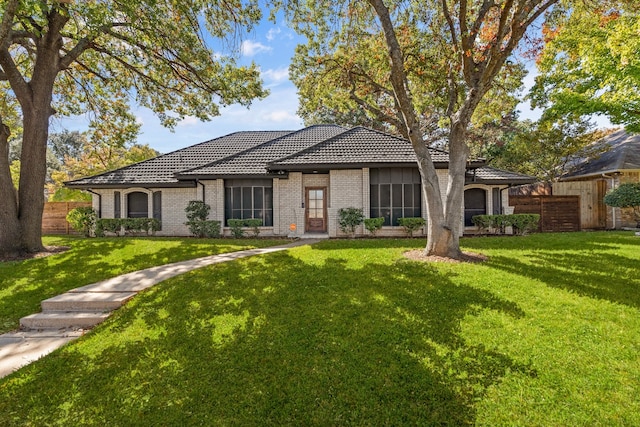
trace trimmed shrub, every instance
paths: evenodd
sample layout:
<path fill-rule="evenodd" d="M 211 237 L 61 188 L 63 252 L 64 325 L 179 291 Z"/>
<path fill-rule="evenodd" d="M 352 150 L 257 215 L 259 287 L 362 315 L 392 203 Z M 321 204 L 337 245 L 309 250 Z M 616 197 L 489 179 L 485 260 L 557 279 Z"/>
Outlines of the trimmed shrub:
<path fill-rule="evenodd" d="M 511 224 L 514 229 L 514 233 L 521 235 L 527 234 L 529 232 L 536 230 L 538 227 L 540 216 L 539 214 L 512 214 L 514 215 L 509 215 Z"/>
<path fill-rule="evenodd" d="M 156 231 L 160 229 L 161 224 L 159 220 L 154 218 L 101 218 L 96 221 L 95 234 L 98 237 L 104 237 L 106 233 L 111 233 L 116 236 L 142 234 L 148 235 L 155 234 Z"/>
<path fill-rule="evenodd" d="M 92 235 L 97 219 L 97 215 L 94 209 L 90 207 L 79 207 L 74 209 L 73 209 L 67 214 L 66 219 L 73 229 L 84 234 L 85 237 L 89 237 Z"/>
<path fill-rule="evenodd" d="M 621 208 L 633 208 L 634 217 L 637 223 L 637 227 L 640 228 L 640 183 L 625 183 L 620 185 L 605 195 L 604 199 L 604 203 L 609 206 Z"/>
<path fill-rule="evenodd" d="M 246 219 L 245 221 L 245 225 L 251 229 L 253 233 L 253 237 L 258 237 L 260 233 L 260 228 L 263 224 L 263 220 L 261 219 L 257 219 L 251 218 L 253 219 Z"/>
<path fill-rule="evenodd" d="M 188 202 L 188 204 L 185 210 L 188 221 L 206 221 L 210 212 L 210 206 L 204 202 L 199 200 L 193 200 Z"/>
<path fill-rule="evenodd" d="M 240 238 L 244 237 L 245 232 L 243 228 L 245 224 L 245 220 L 239 219 L 228 219 L 227 223 L 231 230 L 231 233 L 234 238 Z"/>
<path fill-rule="evenodd" d="M 119 236 L 122 230 L 122 222 L 121 224 L 122 219 L 114 218 L 115 219 L 107 218 L 102 218 L 97 221 L 96 226 L 96 234 L 99 238 L 105 236 L 105 232 L 113 233 L 117 236 Z"/>
<path fill-rule="evenodd" d="M 471 218 L 474 225 L 478 227 L 480 233 L 484 234 L 491 229 L 495 227 L 494 215 L 476 215 Z"/>
<path fill-rule="evenodd" d="M 418 217 L 408 217 L 406 218 L 398 218 L 398 222 L 405 230 L 409 237 L 413 237 L 413 233 L 424 226 L 426 222 L 424 218 Z"/>
<path fill-rule="evenodd" d="M 380 230 L 382 227 L 384 223 L 384 217 L 379 217 L 377 218 L 370 218 L 364 219 L 364 225 L 365 229 L 369 231 L 371 234 L 375 236 L 376 232 Z"/>
<path fill-rule="evenodd" d="M 339 218 L 339 226 L 340 230 L 344 233 L 349 234 L 353 237 L 355 234 L 355 230 L 357 226 L 363 223 L 364 217 L 363 211 L 362 209 L 350 207 L 351 208 L 342 208 L 338 210 Z"/>
<path fill-rule="evenodd" d="M 480 230 L 483 234 L 487 230 L 494 230 L 495 233 L 504 234 L 506 226 L 512 226 L 515 234 L 523 235 L 529 232 L 536 230 L 538 227 L 540 215 L 536 214 L 512 214 L 510 215 L 477 215 L 472 217 L 473 222 Z"/>
<path fill-rule="evenodd" d="M 207 220 L 210 210 L 210 206 L 203 201 L 195 200 L 189 201 L 185 211 L 188 221 L 184 224 L 187 225 L 191 234 L 199 238 L 208 237 L 208 238 L 220 236 L 220 221 L 215 221 Z"/>

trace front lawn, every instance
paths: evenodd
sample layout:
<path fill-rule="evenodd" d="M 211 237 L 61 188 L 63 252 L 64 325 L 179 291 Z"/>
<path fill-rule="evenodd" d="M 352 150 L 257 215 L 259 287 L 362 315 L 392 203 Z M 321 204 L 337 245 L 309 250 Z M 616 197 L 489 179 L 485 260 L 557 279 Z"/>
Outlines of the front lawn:
<path fill-rule="evenodd" d="M 59 254 L 24 261 L 0 262 L 0 334 L 18 328 L 20 318 L 40 311 L 40 301 L 62 293 L 68 290 L 126 273 L 155 266 L 209 255 L 287 243 L 281 240 L 249 240 L 169 238 L 102 238 L 88 239 L 77 237 L 44 236 L 43 243 L 48 246 L 62 246 L 71 247 L 68 251 Z"/>
<path fill-rule="evenodd" d="M 640 239 L 623 231 L 463 239 L 463 249 L 487 254 L 489 261 L 479 264 L 426 264 L 405 259 L 402 252 L 424 245 L 422 240 L 337 240 L 208 267 L 168 280 L 140 294 L 90 334 L 0 381 L 0 418 L 6 425 L 364 425 L 609 426 L 640 425 L 640 273 Z"/>

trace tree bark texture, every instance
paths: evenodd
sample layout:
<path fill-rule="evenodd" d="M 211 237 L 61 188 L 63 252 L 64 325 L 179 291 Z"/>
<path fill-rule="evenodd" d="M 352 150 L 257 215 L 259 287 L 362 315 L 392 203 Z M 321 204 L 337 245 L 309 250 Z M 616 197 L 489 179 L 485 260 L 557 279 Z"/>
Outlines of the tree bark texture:
<path fill-rule="evenodd" d="M 8 129 L 3 129 L 0 145 L 2 159 L 0 159 L 0 194 L 3 202 L 0 209 L 0 253 L 6 255 L 27 252 L 36 252 L 43 249 L 41 227 L 44 204 L 44 187 L 46 176 L 46 151 L 48 135 L 49 120 L 53 112 L 51 105 L 54 84 L 60 69 L 60 49 L 62 45 L 61 30 L 69 19 L 54 10 L 48 16 L 48 31 L 39 38 L 36 43 L 37 57 L 30 80 L 26 81 L 16 67 L 6 45 L 0 47 L 0 64 L 21 107 L 23 124 L 23 134 L 19 185 L 17 199 L 11 179 L 8 161 Z"/>

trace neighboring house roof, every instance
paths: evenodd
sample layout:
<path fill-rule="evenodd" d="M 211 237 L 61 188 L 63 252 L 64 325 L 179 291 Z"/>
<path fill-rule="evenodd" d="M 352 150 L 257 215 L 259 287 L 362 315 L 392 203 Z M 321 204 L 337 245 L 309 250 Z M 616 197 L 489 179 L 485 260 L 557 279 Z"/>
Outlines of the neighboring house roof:
<path fill-rule="evenodd" d="M 588 156 L 580 159 L 570 165 L 570 170 L 561 177 L 561 180 L 575 179 L 619 172 L 623 170 L 636 170 L 640 169 L 640 135 L 632 135 L 620 130 L 609 135 L 596 142 L 590 151 L 594 149 L 602 154 L 595 156 Z"/>
<path fill-rule="evenodd" d="M 362 127 L 346 128 L 334 125 L 315 125 L 296 131 L 237 132 L 113 171 L 65 183 L 68 187 L 89 189 L 94 188 L 122 188 L 135 186 L 146 187 L 194 187 L 197 179 L 237 178 L 280 175 L 291 171 L 370 167 L 415 167 L 417 159 L 410 142 L 405 139 Z M 477 182 L 498 184 L 527 183 L 535 181 L 532 177 L 486 167 L 483 158 L 468 163 L 468 176 Z M 445 169 L 448 165 L 449 156 L 446 151 L 433 148 L 430 152 L 436 167 Z"/>
<path fill-rule="evenodd" d="M 528 184 L 536 181 L 535 177 L 486 166 L 467 171 L 467 183 L 471 183 L 492 184 L 496 185 L 503 184 Z"/>
<path fill-rule="evenodd" d="M 195 182 L 179 182 L 174 173 L 189 169 L 221 159 L 291 133 L 293 131 L 245 131 L 234 133 L 191 146 L 116 170 L 90 177 L 76 180 L 65 183 L 68 187 L 83 188 L 102 188 L 130 186 L 194 186 Z"/>

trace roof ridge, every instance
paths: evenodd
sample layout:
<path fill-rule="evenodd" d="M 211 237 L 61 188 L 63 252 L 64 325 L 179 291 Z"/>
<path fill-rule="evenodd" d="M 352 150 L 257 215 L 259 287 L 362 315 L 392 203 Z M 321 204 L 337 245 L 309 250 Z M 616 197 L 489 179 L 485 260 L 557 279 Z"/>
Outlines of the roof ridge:
<path fill-rule="evenodd" d="M 279 158 L 278 158 L 266 163 L 266 169 L 269 170 L 270 166 L 275 163 L 291 158 L 298 156 L 310 151 L 315 148 L 322 144 L 328 143 L 333 140 L 346 134 L 361 126 L 351 128 L 347 128 L 343 126 L 337 125 L 331 125 L 345 129 L 345 131 L 331 137 L 327 139 L 321 141 L 295 153 Z M 318 124 L 313 126 L 319 126 Z"/>
<path fill-rule="evenodd" d="M 257 145 L 209 163 L 208 163 L 174 173 L 175 177 L 194 171 L 226 162 L 255 150 L 277 142 L 278 141 L 317 127 L 334 127 L 345 128 L 339 125 L 323 124 L 315 124 L 317 125 L 312 125 L 299 129 L 269 140 Z"/>

